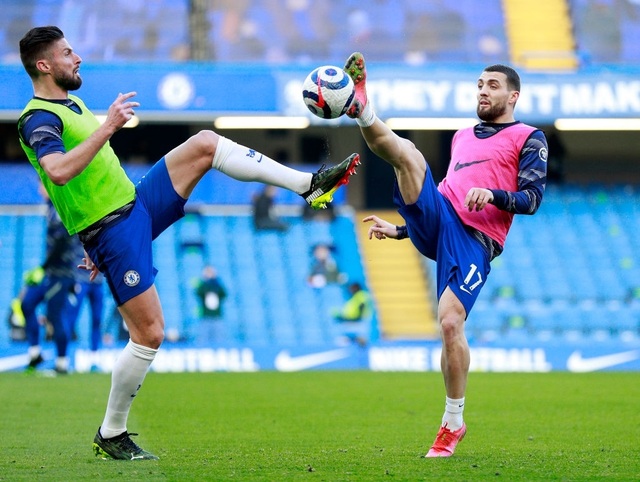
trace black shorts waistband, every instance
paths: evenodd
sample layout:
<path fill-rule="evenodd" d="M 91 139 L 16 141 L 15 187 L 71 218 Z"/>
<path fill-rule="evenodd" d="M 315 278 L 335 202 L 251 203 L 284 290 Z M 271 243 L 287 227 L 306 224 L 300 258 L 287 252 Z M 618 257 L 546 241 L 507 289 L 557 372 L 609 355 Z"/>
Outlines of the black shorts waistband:
<path fill-rule="evenodd" d="M 102 218 L 88 227 L 77 233 L 82 244 L 86 244 L 92 240 L 98 233 L 131 210 L 135 204 L 135 198 L 134 200 L 126 204 L 106 215 Z"/>

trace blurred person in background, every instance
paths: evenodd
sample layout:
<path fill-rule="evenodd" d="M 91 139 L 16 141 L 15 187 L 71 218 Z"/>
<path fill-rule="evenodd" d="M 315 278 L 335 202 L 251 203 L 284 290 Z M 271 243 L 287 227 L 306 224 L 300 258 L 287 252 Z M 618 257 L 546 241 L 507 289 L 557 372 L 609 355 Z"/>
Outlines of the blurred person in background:
<path fill-rule="evenodd" d="M 68 317 L 71 324 L 71 332 L 72 336 L 77 335 L 77 326 L 81 313 L 81 309 L 84 301 L 87 300 L 89 305 L 90 325 L 90 350 L 92 353 L 91 371 L 97 371 L 98 367 L 98 351 L 101 345 L 102 337 L 102 321 L 104 309 L 104 276 L 99 273 L 94 279 L 90 279 L 91 275 L 90 270 L 76 270 L 76 281 L 74 288 L 70 294 L 69 311 Z M 76 260 L 81 260 L 84 256 L 84 249 L 79 241 L 76 248 Z"/>
<path fill-rule="evenodd" d="M 278 217 L 275 212 L 275 199 L 277 191 L 277 187 L 270 185 L 265 185 L 261 192 L 253 197 L 252 202 L 253 216 L 254 226 L 256 230 L 270 230 L 283 232 L 289 229 L 289 225 Z"/>
<path fill-rule="evenodd" d="M 345 282 L 346 276 L 339 270 L 338 265 L 332 253 L 333 248 L 325 243 L 319 243 L 313 247 L 312 254 L 312 259 L 309 274 L 307 280 L 310 287 L 317 288 L 322 288 L 328 284 L 339 284 Z"/>
<path fill-rule="evenodd" d="M 101 271 L 106 278 L 117 306 L 129 330 L 130 339 L 113 367 L 111 386 L 105 416 L 94 437 L 93 448 L 97 457 L 130 460 L 155 460 L 157 456 L 139 447 L 131 438 L 126 426 L 131 406 L 164 339 L 164 316 L 155 283 L 156 269 L 153 265 L 152 241 L 171 225 L 184 216 L 184 206 L 198 182 L 210 169 L 216 169 L 236 180 L 272 184 L 296 192 L 314 207 L 320 209 L 333 200 L 333 194 L 340 185 L 347 183 L 359 163 L 359 155 L 353 154 L 335 166 L 311 174 L 291 169 L 256 151 L 240 145 L 210 130 L 202 130 L 162 157 L 135 186 L 127 176 L 109 142 L 112 136 L 130 120 L 140 104 L 134 100 L 136 92 L 119 93 L 108 109 L 105 121 L 101 124 L 80 98 L 68 92 L 81 88 L 80 66 L 82 61 L 57 26 L 47 26 L 30 29 L 20 41 L 20 54 L 23 65 L 32 82 L 34 97 L 29 100 L 18 121 L 19 138 L 25 154 L 38 174 L 69 234 L 78 234 L 86 252 L 81 268 L 91 271 L 91 280 Z"/>
<path fill-rule="evenodd" d="M 410 141 L 397 135 L 378 119 L 366 92 L 366 67 L 363 55 L 357 51 L 349 57 L 343 69 L 355 80 L 355 100 L 346 115 L 355 119 L 370 150 L 394 167 L 395 177 L 394 201 L 407 225 L 397 226 L 376 216 L 368 216 L 362 221 L 374 223 L 369 227 L 369 237 L 398 239 L 409 238 L 422 255 L 437 262 L 438 319 L 443 347 L 441 361 L 446 394 L 444 415 L 436 439 L 425 457 L 450 457 L 467 432 L 463 416 L 470 359 L 469 347 L 465 334 L 465 322 L 490 271 L 490 262 L 501 253 L 515 214 L 534 214 L 540 205 L 546 185 L 548 147 L 543 131 L 515 120 L 514 111 L 520 92 L 520 78 L 515 70 L 503 64 L 485 67 L 477 80 L 477 115 L 481 122 L 475 126 L 457 131 L 452 139 L 451 158 L 447 174 L 439 185 L 434 182 L 430 168 L 425 158 Z"/>
<path fill-rule="evenodd" d="M 41 303 L 46 303 L 46 318 L 53 328 L 53 339 L 56 347 L 55 374 L 68 374 L 69 367 L 68 348 L 71 338 L 71 325 L 68 317 L 69 295 L 73 290 L 77 268 L 76 248 L 80 243 L 77 236 L 68 233 L 42 185 L 40 185 L 40 192 L 47 204 L 46 255 L 42 265 L 29 271 L 25 276 L 25 289 L 22 295 L 21 309 L 25 320 L 25 331 L 28 343 L 29 363 L 26 370 L 32 372 L 44 361 L 40 340 L 42 336 L 42 327 L 35 312 Z"/>
<path fill-rule="evenodd" d="M 340 324 L 342 332 L 342 337 L 351 343 L 355 343 L 360 346 L 364 346 L 368 343 L 370 328 L 370 323 L 373 312 L 373 305 L 370 293 L 358 282 L 353 282 L 348 285 L 348 291 L 349 297 L 341 308 L 333 312 L 333 319 Z"/>
<path fill-rule="evenodd" d="M 575 23 L 576 35 L 579 43 L 578 50 L 583 57 L 587 64 L 594 63 L 613 63 L 620 62 L 623 43 L 621 23 L 626 13 L 620 6 L 624 4 L 615 0 L 588 0 L 583 8 L 578 9 L 575 16 Z"/>
<path fill-rule="evenodd" d="M 227 297 L 227 292 L 214 267 L 210 265 L 206 265 L 203 269 L 201 278 L 197 282 L 194 289 L 194 292 L 199 302 L 199 325 L 196 340 L 198 344 L 205 345 L 223 341 L 223 308 L 224 302 Z"/>

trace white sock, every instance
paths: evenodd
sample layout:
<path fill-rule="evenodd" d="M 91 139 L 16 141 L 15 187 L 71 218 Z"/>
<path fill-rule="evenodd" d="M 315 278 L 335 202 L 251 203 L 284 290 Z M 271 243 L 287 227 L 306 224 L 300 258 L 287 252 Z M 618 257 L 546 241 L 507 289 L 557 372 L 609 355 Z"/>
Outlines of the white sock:
<path fill-rule="evenodd" d="M 141 386 L 151 363 L 158 350 L 139 345 L 130 340 L 115 363 L 112 374 L 112 382 L 105 417 L 100 429 L 101 434 L 103 438 L 111 438 L 121 434 L 127 430 L 127 420 L 131 405 Z"/>
<path fill-rule="evenodd" d="M 67 357 L 57 357 L 55 361 L 55 365 L 56 369 L 63 371 L 67 371 L 69 367 L 69 358 Z"/>
<path fill-rule="evenodd" d="M 448 429 L 452 431 L 460 429 L 463 424 L 463 414 L 465 399 L 464 397 L 459 399 L 454 399 L 447 397 L 446 398 L 445 412 L 442 421 L 443 427 L 446 423 Z"/>
<path fill-rule="evenodd" d="M 41 349 L 40 345 L 36 345 L 32 346 L 28 346 L 28 354 L 30 358 L 30 359 L 35 360 L 41 353 Z"/>
<path fill-rule="evenodd" d="M 370 98 L 362 112 L 358 118 L 356 118 L 356 123 L 361 127 L 368 127 L 374 124 L 377 118 L 377 117 L 371 103 Z"/>
<path fill-rule="evenodd" d="M 285 188 L 299 194 L 306 192 L 310 189 L 312 174 L 300 171 L 287 167 L 256 151 L 238 144 L 225 137 L 220 136 L 215 154 L 212 163 L 213 168 L 237 180 L 248 182 L 259 182 Z"/>

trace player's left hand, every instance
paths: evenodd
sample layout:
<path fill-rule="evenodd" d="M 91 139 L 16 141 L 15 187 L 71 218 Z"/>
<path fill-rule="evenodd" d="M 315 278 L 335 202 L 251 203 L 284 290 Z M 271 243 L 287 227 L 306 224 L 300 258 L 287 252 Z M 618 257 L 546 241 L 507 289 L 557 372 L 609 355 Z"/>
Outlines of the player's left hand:
<path fill-rule="evenodd" d="M 129 100 L 138 94 L 135 92 L 129 92 L 127 93 L 119 93 L 115 101 L 112 103 L 107 112 L 107 117 L 103 125 L 107 125 L 115 132 L 124 126 L 135 114 L 134 109 L 140 106 L 140 102 Z"/>
<path fill-rule="evenodd" d="M 474 187 L 469 190 L 466 196 L 464 201 L 464 205 L 470 212 L 474 210 L 477 211 L 481 211 L 486 205 L 491 203 L 494 198 L 493 193 L 489 189 L 481 188 Z"/>
<path fill-rule="evenodd" d="M 85 250 L 85 255 L 82 259 L 82 263 L 76 266 L 77 268 L 86 270 L 91 271 L 89 278 L 92 282 L 97 276 L 99 272 L 97 267 L 90 258 Z"/>

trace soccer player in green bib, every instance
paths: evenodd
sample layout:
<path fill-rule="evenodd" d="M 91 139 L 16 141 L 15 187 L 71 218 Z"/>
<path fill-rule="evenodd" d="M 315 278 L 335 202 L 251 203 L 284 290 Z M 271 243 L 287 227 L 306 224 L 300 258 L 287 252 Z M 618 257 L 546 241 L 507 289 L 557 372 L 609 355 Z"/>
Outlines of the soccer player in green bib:
<path fill-rule="evenodd" d="M 69 234 L 78 234 L 87 253 L 80 267 L 91 271 L 94 278 L 99 271 L 104 274 L 119 310 L 129 330 L 130 339 L 113 368 L 111 388 L 104 419 L 95 436 L 93 445 L 96 456 L 107 458 L 133 460 L 158 459 L 155 455 L 139 447 L 129 436 L 127 421 L 132 403 L 163 340 L 164 334 L 163 312 L 154 281 L 157 271 L 153 266 L 152 241 L 169 226 L 184 216 L 184 206 L 196 184 L 211 169 L 216 169 L 237 180 L 263 182 L 299 193 L 315 209 L 326 207 L 336 189 L 347 182 L 359 163 L 359 155 L 353 154 L 336 166 L 313 173 L 300 172 L 282 165 L 254 150 L 240 145 L 209 130 L 200 131 L 162 157 L 136 185 L 129 180 L 108 140 L 130 119 L 140 104 L 135 101 L 136 92 L 118 93 L 109 108 L 104 123 L 100 124 L 80 98 L 68 93 L 81 87 L 80 65 L 82 61 L 58 27 L 48 26 L 32 28 L 20 41 L 21 60 L 33 84 L 34 96 L 27 104 L 19 119 L 20 142 L 30 162 L 36 170 Z"/>

